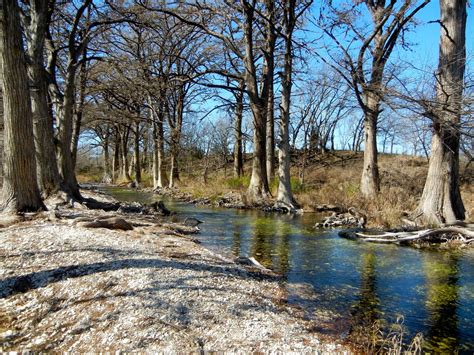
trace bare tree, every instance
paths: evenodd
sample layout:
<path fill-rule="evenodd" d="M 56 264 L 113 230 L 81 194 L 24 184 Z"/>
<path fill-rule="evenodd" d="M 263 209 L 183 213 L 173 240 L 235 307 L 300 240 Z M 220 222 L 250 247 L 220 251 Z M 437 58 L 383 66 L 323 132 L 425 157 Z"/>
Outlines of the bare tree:
<path fill-rule="evenodd" d="M 411 22 L 416 13 L 428 4 L 430 0 L 425 0 L 418 3 L 411 0 L 395 1 L 378 0 L 372 1 L 364 0 L 359 2 L 354 1 L 354 6 L 348 10 L 333 8 L 332 17 L 326 17 L 328 21 L 324 23 L 323 28 L 325 33 L 337 47 L 342 56 L 342 61 L 336 55 L 332 58 L 338 58 L 337 62 L 330 63 L 327 59 L 321 56 L 320 58 L 335 68 L 345 79 L 352 86 L 358 102 L 365 115 L 364 161 L 360 187 L 362 194 L 366 197 L 375 197 L 380 189 L 380 184 L 377 157 L 377 146 L 376 137 L 378 118 L 381 111 L 381 105 L 387 86 L 387 79 L 384 75 L 388 60 L 401 36 Z M 356 7 L 360 4 L 364 4 L 371 17 L 371 24 L 365 24 L 358 26 L 357 19 L 362 17 Z M 355 56 L 354 54 L 354 43 L 358 44 Z M 345 40 L 349 37 L 354 39 Z"/>
<path fill-rule="evenodd" d="M 262 55 L 266 57 L 265 62 L 269 60 L 268 56 L 275 55 L 264 50 L 271 47 L 266 44 L 270 37 L 261 41 L 262 33 L 256 25 L 258 19 L 265 18 L 265 4 L 255 0 L 243 0 L 239 2 L 218 2 L 211 4 L 197 2 L 188 4 L 188 8 L 180 5 L 176 8 L 167 9 L 162 7 L 154 10 L 172 15 L 184 23 L 198 28 L 211 37 L 221 42 L 226 46 L 242 61 L 247 94 L 253 117 L 254 128 L 253 145 L 252 173 L 248 191 L 249 201 L 259 202 L 270 197 L 266 165 L 267 109 L 270 80 L 273 80 L 273 72 L 257 66 L 257 61 Z M 238 90 L 238 88 L 225 85 L 213 85 L 213 87 L 226 88 L 232 90 Z M 213 68 L 210 72 L 221 75 L 227 74 Z M 241 38 L 237 38 L 236 29 L 241 29 Z M 232 26 L 227 27 L 229 23 L 231 17 Z M 235 14 L 235 16 L 229 16 L 229 12 Z M 144 5 L 148 9 L 152 9 L 148 6 Z M 242 43 L 243 49 L 239 48 Z"/>
<path fill-rule="evenodd" d="M 285 44 L 284 67 L 282 77 L 282 99 L 280 107 L 281 111 L 280 128 L 280 138 L 278 146 L 278 159 L 279 161 L 278 174 L 279 181 L 276 205 L 286 207 L 289 211 L 299 207 L 294 198 L 291 190 L 290 167 L 290 160 L 291 158 L 289 137 L 290 119 L 291 95 L 293 80 L 293 61 L 294 55 L 293 50 L 294 32 L 296 28 L 298 20 L 310 6 L 313 1 L 304 2 L 300 2 L 296 0 L 282 0 L 283 14 L 283 39 Z"/>

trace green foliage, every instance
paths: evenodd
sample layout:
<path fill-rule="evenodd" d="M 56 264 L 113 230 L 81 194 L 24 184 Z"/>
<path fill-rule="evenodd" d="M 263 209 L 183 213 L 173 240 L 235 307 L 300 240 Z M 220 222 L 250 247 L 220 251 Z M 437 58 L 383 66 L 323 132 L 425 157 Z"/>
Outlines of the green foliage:
<path fill-rule="evenodd" d="M 301 193 L 305 191 L 306 191 L 306 189 L 305 185 L 301 183 L 300 179 L 296 177 L 291 177 L 290 180 L 291 188 L 293 193 Z M 275 178 L 271 180 L 269 188 L 274 194 L 276 194 L 278 187 L 279 181 L 278 177 L 275 177 Z"/>
<path fill-rule="evenodd" d="M 301 193 L 305 191 L 305 185 L 302 183 L 301 183 L 300 179 L 295 177 L 291 177 L 290 181 L 291 185 L 291 188 L 293 193 Z"/>
<path fill-rule="evenodd" d="M 153 176 L 152 174 L 147 172 L 148 171 L 142 171 L 141 177 L 142 179 L 142 183 L 141 181 L 142 186 L 147 187 L 152 187 L 153 185 Z"/>
<path fill-rule="evenodd" d="M 355 183 L 351 182 L 348 182 L 344 188 L 345 192 L 349 197 L 353 197 L 359 194 L 359 185 Z"/>
<path fill-rule="evenodd" d="M 228 178 L 225 182 L 228 187 L 232 189 L 235 189 L 246 188 L 249 186 L 250 182 L 250 176 L 244 175 L 246 176 Z"/>

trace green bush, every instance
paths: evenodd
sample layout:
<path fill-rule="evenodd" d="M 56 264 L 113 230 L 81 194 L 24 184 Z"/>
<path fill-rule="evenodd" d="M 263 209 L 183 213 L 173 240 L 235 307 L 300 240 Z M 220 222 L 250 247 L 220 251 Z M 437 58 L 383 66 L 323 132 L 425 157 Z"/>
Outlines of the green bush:
<path fill-rule="evenodd" d="M 291 188 L 293 193 L 300 193 L 305 192 L 305 185 L 301 183 L 300 179 L 296 177 L 291 177 L 290 184 L 291 182 Z"/>
<path fill-rule="evenodd" d="M 244 176 L 240 177 L 234 177 L 226 179 L 226 184 L 229 188 L 234 189 L 246 188 L 249 186 L 250 180 L 250 176 Z"/>
<path fill-rule="evenodd" d="M 301 183 L 300 179 L 296 177 L 291 177 L 290 180 L 291 188 L 293 193 L 301 193 L 305 191 L 306 189 L 305 185 Z M 271 181 L 270 186 L 270 190 L 276 195 L 278 188 L 279 181 L 278 177 L 276 177 Z"/>

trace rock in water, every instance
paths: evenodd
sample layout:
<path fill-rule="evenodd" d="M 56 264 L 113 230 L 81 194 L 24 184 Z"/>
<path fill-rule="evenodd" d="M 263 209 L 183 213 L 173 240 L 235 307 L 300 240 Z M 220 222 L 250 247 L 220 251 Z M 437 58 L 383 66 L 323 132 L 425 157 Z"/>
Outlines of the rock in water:
<path fill-rule="evenodd" d="M 195 218 L 191 218 L 193 217 L 189 218 L 186 218 L 184 222 L 184 225 L 191 227 L 196 227 L 203 222 Z"/>
<path fill-rule="evenodd" d="M 163 215 L 164 216 L 169 216 L 171 213 L 171 211 L 166 208 L 163 202 L 163 201 L 160 200 L 151 204 L 150 206 L 154 212 L 157 212 Z"/>

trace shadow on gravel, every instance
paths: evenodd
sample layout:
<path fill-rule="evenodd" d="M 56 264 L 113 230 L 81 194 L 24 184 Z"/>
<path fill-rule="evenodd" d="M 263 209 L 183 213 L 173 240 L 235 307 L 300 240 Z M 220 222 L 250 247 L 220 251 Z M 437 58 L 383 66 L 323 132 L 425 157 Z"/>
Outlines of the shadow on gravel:
<path fill-rule="evenodd" d="M 258 272 L 244 271 L 236 267 L 230 266 L 219 266 L 200 263 L 192 263 L 181 261 L 170 261 L 159 259 L 137 259 L 130 258 L 126 259 L 59 267 L 54 269 L 40 271 L 18 276 L 11 277 L 0 280 L 0 298 L 6 298 L 12 295 L 43 287 L 56 282 L 71 278 L 76 278 L 97 273 L 125 269 L 145 269 L 149 268 L 156 269 L 171 268 L 183 270 L 206 271 L 221 275 L 230 275 L 234 277 L 242 278 L 251 277 L 255 279 L 280 280 L 279 276 L 264 275 Z"/>

